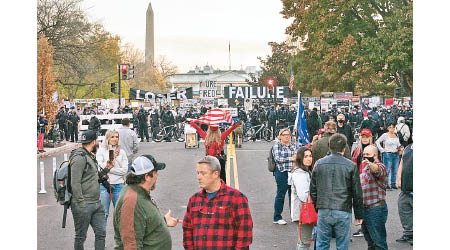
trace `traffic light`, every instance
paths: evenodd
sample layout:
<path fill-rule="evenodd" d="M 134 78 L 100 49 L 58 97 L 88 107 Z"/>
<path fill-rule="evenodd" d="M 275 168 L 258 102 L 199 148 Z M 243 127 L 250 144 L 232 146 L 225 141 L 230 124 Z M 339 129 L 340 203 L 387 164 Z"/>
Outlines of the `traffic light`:
<path fill-rule="evenodd" d="M 401 88 L 398 87 L 394 89 L 394 98 L 401 98 Z"/>
<path fill-rule="evenodd" d="M 127 80 L 128 78 L 128 64 L 121 64 L 122 80 Z"/>
<path fill-rule="evenodd" d="M 275 87 L 276 83 L 275 84 L 275 79 L 271 78 L 267 78 L 266 82 L 266 86 L 270 89 L 274 89 L 272 88 Z"/>
<path fill-rule="evenodd" d="M 117 93 L 117 83 L 111 83 L 111 92 L 113 93 Z"/>
<path fill-rule="evenodd" d="M 135 69 L 134 65 L 128 65 L 128 78 L 126 79 L 134 79 L 134 67 Z"/>

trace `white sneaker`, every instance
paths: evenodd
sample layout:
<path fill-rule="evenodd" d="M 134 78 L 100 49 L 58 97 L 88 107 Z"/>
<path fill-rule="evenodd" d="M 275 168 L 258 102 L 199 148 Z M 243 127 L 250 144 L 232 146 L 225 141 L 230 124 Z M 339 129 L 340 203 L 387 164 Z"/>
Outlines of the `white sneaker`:
<path fill-rule="evenodd" d="M 277 221 L 272 222 L 275 224 L 284 225 L 288 224 L 287 223 L 285 220 L 281 219 Z"/>

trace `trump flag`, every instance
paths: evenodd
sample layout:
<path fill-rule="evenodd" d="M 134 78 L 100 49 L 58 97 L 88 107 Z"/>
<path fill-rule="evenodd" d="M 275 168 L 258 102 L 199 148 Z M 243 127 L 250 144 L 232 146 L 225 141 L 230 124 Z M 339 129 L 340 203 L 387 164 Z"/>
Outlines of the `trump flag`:
<path fill-rule="evenodd" d="M 304 112 L 304 108 L 301 99 L 301 93 L 302 92 L 298 91 L 298 102 L 297 115 L 295 123 L 295 127 L 297 131 L 298 135 L 298 141 L 300 146 L 304 146 L 311 143 L 308 135 L 306 120 L 306 118 Z"/>

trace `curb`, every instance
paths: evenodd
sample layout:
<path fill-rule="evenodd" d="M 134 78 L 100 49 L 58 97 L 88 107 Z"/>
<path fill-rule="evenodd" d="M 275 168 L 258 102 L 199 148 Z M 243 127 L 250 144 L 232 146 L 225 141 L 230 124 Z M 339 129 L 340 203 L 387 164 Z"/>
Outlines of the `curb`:
<path fill-rule="evenodd" d="M 38 154 L 37 156 L 37 160 L 39 160 L 43 158 L 47 157 L 60 152 L 74 149 L 78 147 L 80 147 L 81 143 L 70 143 L 70 144 L 59 147 L 54 149 L 48 150 L 46 152 Z"/>

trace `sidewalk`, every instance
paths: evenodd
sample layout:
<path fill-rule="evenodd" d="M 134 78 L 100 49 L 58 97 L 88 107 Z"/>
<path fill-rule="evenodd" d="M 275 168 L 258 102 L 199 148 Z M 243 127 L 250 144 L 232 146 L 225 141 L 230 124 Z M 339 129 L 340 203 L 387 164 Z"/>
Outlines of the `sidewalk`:
<path fill-rule="evenodd" d="M 74 149 L 80 146 L 82 144 L 78 143 L 64 141 L 65 145 L 60 147 L 54 148 L 45 148 L 44 146 L 44 150 L 47 152 L 39 153 L 37 155 L 37 160 L 47 157 L 60 152 L 67 151 Z"/>

